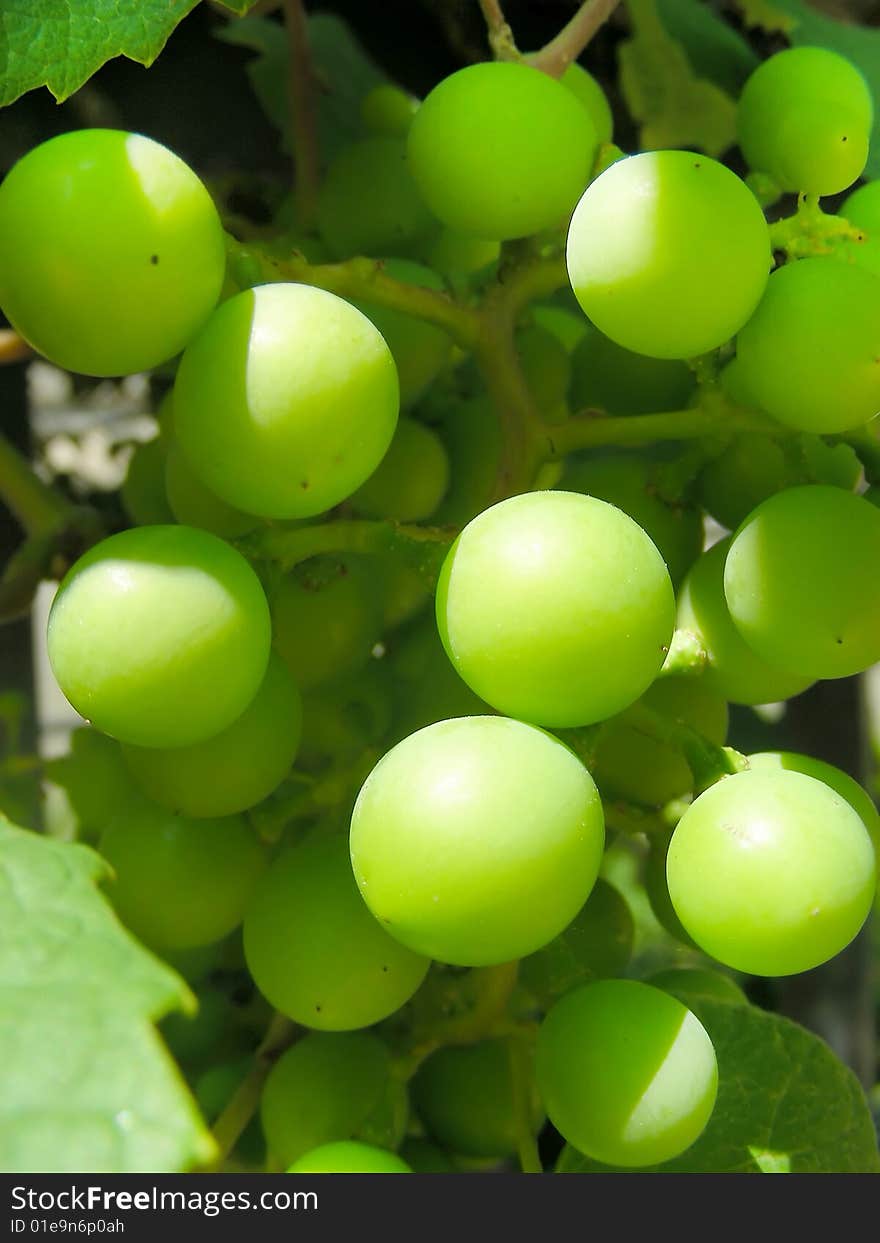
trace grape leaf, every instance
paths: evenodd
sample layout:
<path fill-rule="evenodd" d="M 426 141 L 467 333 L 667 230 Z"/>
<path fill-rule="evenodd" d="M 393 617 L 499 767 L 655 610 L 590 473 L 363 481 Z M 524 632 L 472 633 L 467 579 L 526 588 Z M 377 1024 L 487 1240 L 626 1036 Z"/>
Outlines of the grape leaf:
<path fill-rule="evenodd" d="M 657 0 L 660 18 L 667 32 L 680 43 L 694 72 L 700 77 L 709 79 L 733 96 L 738 94 L 747 78 L 759 63 L 759 59 L 744 38 L 701 0 Z"/>
<path fill-rule="evenodd" d="M 0 817 L 0 1136 L 0 1168 L 8 1172 L 171 1172 L 204 1163 L 213 1157 L 213 1144 L 151 1021 L 171 1010 L 193 1007 L 192 996 L 178 976 L 139 946 L 120 925 L 94 884 L 107 870 L 101 859 L 87 847 L 54 841 L 15 827 Z"/>
<path fill-rule="evenodd" d="M 759 28 L 768 33 L 781 32 L 785 33 L 792 28 L 792 17 L 785 11 L 785 7 L 776 0 L 736 0 L 736 5 L 742 14 L 744 24 L 749 28 Z"/>
<path fill-rule="evenodd" d="M 715 83 L 697 76 L 682 45 L 670 35 L 662 24 L 654 0 L 639 0 L 629 6 L 635 34 L 621 44 L 618 52 L 621 90 L 630 113 L 639 126 L 642 149 L 652 150 L 677 147 L 694 147 L 714 156 L 726 150 L 734 142 L 736 109 L 733 99 Z"/>
<path fill-rule="evenodd" d="M 363 135 L 360 108 L 362 98 L 374 87 L 387 81 L 385 74 L 367 55 L 346 23 L 334 15 L 319 12 L 308 19 L 310 49 L 319 85 L 317 100 L 317 123 L 319 147 L 323 158 L 329 160 L 343 147 Z M 218 31 L 218 37 L 226 42 L 251 49 L 259 54 L 247 66 L 247 72 L 256 95 L 267 117 L 282 132 L 284 148 L 289 151 L 289 103 L 287 93 L 288 48 L 286 35 L 278 23 L 259 17 L 247 17 Z"/>
<path fill-rule="evenodd" d="M 0 107 L 12 102 L 27 91 L 46 85 L 59 103 L 70 96 L 107 61 L 121 54 L 148 67 L 157 57 L 177 24 L 194 8 L 198 0 L 3 0 L 0 18 Z"/>
<path fill-rule="evenodd" d="M 704 1133 L 687 1152 L 651 1171 L 739 1173 L 777 1172 L 818 1173 L 880 1172 L 880 1156 L 869 1110 L 858 1081 L 820 1039 L 786 1019 L 754 1008 L 692 995 L 687 1004 L 698 1015 L 712 1038 L 719 1064 L 719 1093 L 714 1113 Z M 589 1159 L 567 1145 L 556 1168 L 559 1173 L 608 1172 L 609 1167 Z"/>

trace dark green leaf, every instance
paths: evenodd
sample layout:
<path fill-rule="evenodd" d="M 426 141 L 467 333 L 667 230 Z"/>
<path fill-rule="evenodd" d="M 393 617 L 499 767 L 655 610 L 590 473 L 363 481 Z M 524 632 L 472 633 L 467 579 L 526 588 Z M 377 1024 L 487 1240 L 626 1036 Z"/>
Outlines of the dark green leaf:
<path fill-rule="evenodd" d="M 694 72 L 700 76 L 713 82 L 732 95 L 737 95 L 748 76 L 757 66 L 759 59 L 744 38 L 701 0 L 658 0 L 658 10 L 664 27 L 681 45 Z"/>

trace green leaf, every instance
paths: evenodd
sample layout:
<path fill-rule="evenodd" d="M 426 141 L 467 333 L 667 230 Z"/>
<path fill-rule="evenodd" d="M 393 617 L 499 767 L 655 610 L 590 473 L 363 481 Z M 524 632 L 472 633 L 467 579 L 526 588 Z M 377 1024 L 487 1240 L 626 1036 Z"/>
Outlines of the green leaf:
<path fill-rule="evenodd" d="M 177 24 L 194 8 L 198 0 L 3 0 L 0 24 L 0 106 L 10 103 L 26 92 L 45 84 L 60 103 L 78 89 L 107 61 L 121 54 L 148 67 L 156 58 Z"/>
<path fill-rule="evenodd" d="M 619 49 L 620 85 L 627 107 L 640 128 L 641 148 L 650 150 L 678 147 L 698 148 L 713 156 L 720 154 L 733 144 L 735 136 L 736 105 L 730 96 L 713 82 L 697 76 L 682 45 L 669 35 L 660 20 L 655 0 L 630 0 L 630 13 L 634 29 L 634 36 L 621 44 Z"/>
<path fill-rule="evenodd" d="M 327 162 L 342 148 L 363 135 L 360 107 L 364 95 L 387 80 L 386 75 L 367 55 L 346 23 L 335 15 L 320 13 L 308 18 L 310 49 L 319 84 L 317 103 L 318 140 L 322 158 Z M 282 132 L 284 148 L 289 151 L 289 105 L 287 91 L 288 54 L 287 38 L 280 24 L 265 18 L 247 17 L 219 31 L 217 36 L 226 42 L 252 49 L 258 54 L 246 69 L 256 95 L 269 120 Z"/>
<path fill-rule="evenodd" d="M 178 976 L 139 946 L 120 925 L 94 883 L 108 871 L 102 860 L 87 847 L 57 842 L 20 829 L 0 817 L 0 1063 L 0 1168 L 7 1172 L 172 1172 L 204 1163 L 214 1156 L 213 1144 L 176 1069 L 151 1023 L 172 1009 L 193 1008 L 193 998 Z"/>
<path fill-rule="evenodd" d="M 651 1170 L 666 1172 L 757 1173 L 761 1172 L 830 1173 L 880 1172 L 877 1141 L 867 1103 L 858 1081 L 819 1038 L 781 1017 L 757 1009 L 693 995 L 687 1002 L 708 1030 L 715 1047 L 719 1068 L 719 1093 L 714 1113 L 703 1135 L 684 1155 Z M 566 1146 L 556 1169 L 562 1173 L 607 1172 L 609 1168 Z"/>
<path fill-rule="evenodd" d="M 667 32 L 680 43 L 694 72 L 699 76 L 710 80 L 733 96 L 737 96 L 745 81 L 760 61 L 745 39 L 701 0 L 657 0 L 660 18 Z"/>
<path fill-rule="evenodd" d="M 784 6 L 776 0 L 736 0 L 736 4 L 742 15 L 744 23 L 748 28 L 759 28 L 768 33 L 783 32 L 789 31 L 792 26 L 792 19 L 786 11 Z"/>

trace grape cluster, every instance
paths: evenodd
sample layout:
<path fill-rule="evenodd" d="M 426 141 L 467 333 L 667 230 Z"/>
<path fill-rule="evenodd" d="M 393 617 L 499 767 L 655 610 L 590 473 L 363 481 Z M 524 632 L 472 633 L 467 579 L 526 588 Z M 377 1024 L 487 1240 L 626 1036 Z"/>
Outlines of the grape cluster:
<path fill-rule="evenodd" d="M 667 976 L 625 980 L 634 922 L 622 895 L 601 877 L 604 847 L 629 806 L 652 840 L 645 884 L 662 924 L 717 963 L 743 974 L 782 975 L 817 967 L 856 936 L 874 900 L 876 811 L 861 787 L 827 764 L 785 752 L 743 757 L 725 748 L 729 705 L 783 701 L 820 679 L 855 675 L 880 659 L 880 509 L 857 491 L 862 469 L 851 447 L 829 439 L 864 427 L 880 409 L 880 189 L 861 187 L 832 253 L 796 253 L 774 268 L 772 233 L 751 187 L 721 163 L 693 151 L 618 152 L 603 92 L 578 65 L 557 81 L 524 61 L 470 66 L 442 81 L 420 105 L 384 86 L 363 101 L 364 134 L 325 170 L 314 236 L 286 236 L 290 248 L 334 263 L 300 264 L 301 280 L 273 279 L 272 255 L 252 280 L 235 242 L 227 274 L 223 228 L 207 189 L 173 153 L 144 137 L 99 129 L 60 135 L 23 157 L 0 186 L 0 305 L 23 337 L 58 366 L 101 377 L 177 363 L 156 440 L 135 453 L 121 500 L 133 524 L 90 548 L 62 580 L 49 620 L 48 653 L 62 691 L 91 725 L 65 764 L 86 774 L 81 821 L 114 871 L 107 891 L 127 927 L 186 974 L 202 998 L 198 1019 L 170 1021 L 166 1034 L 210 1120 L 232 1097 L 272 1007 L 302 1033 L 276 1047 L 260 1105 L 261 1127 L 245 1129 L 236 1152 L 245 1166 L 265 1142 L 271 1168 L 300 1172 L 474 1169 L 529 1151 L 545 1118 L 580 1152 L 617 1167 L 656 1166 L 693 1145 L 711 1119 L 719 1076 L 711 1037 Z M 749 166 L 816 213 L 815 197 L 848 189 L 863 171 L 873 105 L 858 71 L 833 53 L 805 47 L 771 56 L 744 87 L 738 137 Z M 520 299 L 498 365 L 485 340 L 518 263 L 560 258 L 563 241 L 571 290 Z M 419 313 L 418 293 L 480 325 L 468 338 Z M 326 273 L 368 271 L 388 280 L 330 293 Z M 674 440 L 679 416 L 706 422 L 697 455 Z M 523 483 L 510 474 L 522 446 L 547 448 Z M 704 989 L 745 1005 L 733 981 L 703 969 Z M 704 551 L 704 510 L 731 531 Z M 513 376 L 529 417 L 515 419 L 503 375 Z"/>

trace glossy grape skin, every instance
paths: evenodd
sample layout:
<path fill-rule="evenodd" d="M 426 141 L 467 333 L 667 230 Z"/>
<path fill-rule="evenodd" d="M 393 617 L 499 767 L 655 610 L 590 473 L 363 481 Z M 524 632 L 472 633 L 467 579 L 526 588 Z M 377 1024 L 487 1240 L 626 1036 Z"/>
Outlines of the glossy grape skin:
<path fill-rule="evenodd" d="M 240 717 L 219 734 L 189 747 L 157 748 L 123 746 L 125 762 L 143 790 L 159 804 L 194 818 L 224 816 L 245 810 L 269 795 L 288 772 L 297 753 L 302 725 L 302 701 L 298 690 L 280 657 L 272 653 L 260 689 Z"/>
<path fill-rule="evenodd" d="M 667 859 L 668 892 L 680 920 L 703 951 L 729 967 L 752 974 L 768 976 L 790 975 L 814 968 L 840 952 L 858 932 L 870 910 L 875 888 L 875 857 L 865 825 L 850 804 L 824 783 L 796 771 L 754 769 L 726 777 L 700 795 L 684 814 L 674 832 Z"/>
<path fill-rule="evenodd" d="M 680 997 L 698 996 L 740 1005 L 748 1004 L 747 996 L 732 978 L 720 972 L 703 968 L 671 968 L 654 973 L 645 980 L 646 983 Z"/>
<path fill-rule="evenodd" d="M 370 1026 L 399 1009 L 419 987 L 428 969 L 428 960 L 397 943 L 373 917 L 357 891 L 343 838 L 317 838 L 284 851 L 265 874 L 246 915 L 244 930 L 245 956 L 257 986 L 275 1008 L 302 1025 L 321 1030 L 341 1031 Z"/>
<path fill-rule="evenodd" d="M 391 1174 L 412 1173 L 410 1167 L 394 1153 L 366 1144 L 350 1141 L 327 1144 L 313 1150 L 301 1157 L 288 1168 L 287 1174 L 319 1174 L 323 1173 L 350 1174 Z"/>
<path fill-rule="evenodd" d="M 287 1166 L 309 1151 L 323 1144 L 351 1138 L 378 1102 L 390 1071 L 390 1059 L 386 1046 L 375 1036 L 368 1033 L 334 1033 L 312 1032 L 285 1051 L 272 1067 L 263 1089 L 260 1106 L 261 1121 L 268 1148 L 278 1165 Z"/>
<path fill-rule="evenodd" d="M 612 140 L 613 120 L 610 107 L 604 92 L 592 75 L 576 62 L 572 61 L 559 80 L 563 86 L 572 92 L 589 114 L 598 143 L 608 143 Z"/>
<path fill-rule="evenodd" d="M 695 388 L 695 376 L 683 361 L 676 359 L 659 359 L 636 353 L 619 345 L 593 327 L 588 326 L 583 338 L 574 351 L 571 401 L 574 408 L 599 408 L 612 415 L 636 415 L 682 409 L 688 405 Z"/>
<path fill-rule="evenodd" d="M 656 480 L 659 464 L 647 457 L 624 452 L 590 454 L 569 460 L 559 485 L 562 489 L 595 497 L 619 508 L 641 526 L 663 557 L 673 584 L 678 584 L 700 553 L 703 546 L 703 524 L 700 512 L 692 506 L 668 504 L 659 494 Z"/>
<path fill-rule="evenodd" d="M 447 963 L 466 966 L 490 965 L 516 959 L 545 945 L 573 919 L 595 884 L 604 842 L 602 809 L 593 781 L 572 752 L 547 734 L 516 721 L 493 717 L 469 717 L 436 723 L 401 741 L 378 763 L 362 787 L 352 815 L 350 839 L 352 864 L 362 895 L 379 922 L 404 944 Z"/>
<path fill-rule="evenodd" d="M 746 82 L 739 103 L 737 117 L 738 141 L 750 168 L 770 175 L 782 190 L 820 195 L 836 194 L 851 185 L 862 173 L 867 159 L 873 109 L 870 91 L 863 76 L 851 61 L 824 47 L 798 47 L 779 52 L 759 65 Z"/>
<path fill-rule="evenodd" d="M 303 690 L 309 690 L 332 679 L 354 673 L 365 665 L 381 632 L 381 601 L 369 563 L 354 553 L 341 557 L 320 557 L 304 562 L 282 578 L 272 594 L 271 605 L 275 647 Z"/>
<path fill-rule="evenodd" d="M 146 137 L 107 129 L 86 129 L 58 135 L 32 150 L 13 167 L 0 188 L 0 305 L 16 329 L 40 352 L 61 368 L 97 376 L 121 375 L 149 369 L 175 356 L 201 327 L 218 300 L 225 270 L 224 236 L 218 214 L 205 187 L 188 166 L 166 148 Z"/>
<path fill-rule="evenodd" d="M 552 1122 L 570 1144 L 598 1161 L 628 1168 L 660 1164 L 684 1152 L 700 1136 L 713 1111 L 717 1089 L 717 1066 L 713 1046 L 702 1024 L 680 1001 L 649 985 L 629 980 L 608 980 L 581 986 L 558 1001 L 539 1028 L 536 1065 L 538 1087 Z"/>
<path fill-rule="evenodd" d="M 415 522 L 430 518 L 443 499 L 449 484 L 449 458 L 443 443 L 432 429 L 411 419 L 400 420 L 388 451 L 376 470 L 351 499 L 353 511 L 366 517 L 391 519 L 400 522 Z"/>
<path fill-rule="evenodd" d="M 817 485 L 788 489 L 770 498 L 754 511 L 733 538 L 724 566 L 724 592 L 731 618 L 745 641 L 764 659 L 806 678 L 841 678 L 862 671 L 880 659 L 880 579 L 875 572 L 880 556 L 880 512 L 860 497 L 835 488 Z"/>
<path fill-rule="evenodd" d="M 748 646 L 731 619 L 724 593 L 724 565 L 731 542 L 729 538 L 716 544 L 699 558 L 686 578 L 679 595 L 677 625 L 697 636 L 708 655 L 708 664 L 702 676 L 709 687 L 731 702 L 743 704 L 757 704 L 781 701 L 799 694 L 813 682 L 813 678 L 795 674 L 769 664 Z"/>
<path fill-rule="evenodd" d="M 510 1045 L 507 1039 L 492 1039 L 469 1045 L 440 1048 L 421 1065 L 411 1084 L 413 1104 L 429 1135 L 444 1149 L 469 1157 L 504 1157 L 517 1153 L 519 1122 L 514 1094 Z M 530 1124 L 534 1133 L 539 1129 L 543 1114 L 533 1088 L 528 1106 Z"/>
<path fill-rule="evenodd" d="M 880 410 L 880 278 L 862 268 L 827 255 L 790 263 L 772 273 L 760 305 L 737 337 L 737 359 L 744 381 L 762 409 L 780 422 L 799 430 L 824 434 L 844 432 L 865 424 Z"/>
<path fill-rule="evenodd" d="M 495 62 L 468 66 L 450 75 L 431 91 L 416 114 L 408 136 L 408 159 L 414 176 L 431 210 L 448 228 L 480 238 L 503 240 L 527 236 L 566 221 L 588 179 L 596 148 L 596 136 L 590 116 L 569 91 L 548 76 L 523 64 Z"/>
<path fill-rule="evenodd" d="M 120 493 L 123 509 L 133 524 L 140 525 L 170 524 L 176 520 L 168 502 L 165 485 L 166 445 L 158 438 L 137 446 L 129 462 L 127 474 Z"/>
<path fill-rule="evenodd" d="M 319 192 L 316 221 L 320 235 L 335 259 L 345 259 L 356 255 L 408 257 L 420 253 L 440 227 L 429 209 L 408 165 L 406 142 L 404 137 L 371 136 L 343 149 L 330 165 Z"/>
<path fill-rule="evenodd" d="M 599 330 L 626 349 L 658 358 L 681 359 L 705 353 L 733 337 L 753 312 L 765 288 L 770 265 L 770 248 L 766 221 L 752 192 L 728 169 L 707 157 L 680 150 L 641 153 L 614 163 L 589 186 L 574 212 L 568 234 L 567 263 L 572 287 L 584 311 Z"/>
<path fill-rule="evenodd" d="M 187 819 L 145 801 L 134 801 L 114 821 L 102 837 L 101 852 L 116 874 L 107 890 L 122 920 L 141 939 L 153 948 L 174 949 L 205 945 L 220 940 L 240 924 L 266 862 L 263 849 L 249 826 L 239 817 Z"/>
<path fill-rule="evenodd" d="M 396 424 L 399 400 L 396 370 L 389 350 L 377 329 L 360 311 L 335 295 L 302 285 L 279 283 L 246 290 L 221 305 L 183 355 L 175 386 L 175 430 L 178 441 L 196 475 L 217 496 L 246 513 L 273 518 L 305 518 L 325 511 L 352 493 L 373 471 L 390 445 Z"/>
<path fill-rule="evenodd" d="M 693 789 L 693 776 L 680 749 L 647 736 L 621 718 L 608 724 L 599 739 L 591 771 L 603 795 L 651 805 L 661 805 Z M 640 700 L 642 704 L 672 721 L 686 725 L 717 745 L 724 744 L 727 735 L 728 713 L 726 701 L 700 678 L 670 675 L 655 682 Z"/>
<path fill-rule="evenodd" d="M 599 500 L 567 491 L 522 494 L 497 504 L 472 521 L 459 536 L 443 564 L 436 597 L 438 629 L 445 648 L 458 673 L 477 694 L 501 712 L 545 726 L 578 726 L 606 719 L 631 704 L 655 679 L 671 639 L 675 608 L 671 582 L 660 553 L 642 529 L 623 512 Z"/>
<path fill-rule="evenodd" d="M 258 525 L 260 520 L 255 516 L 242 512 L 215 495 L 203 484 L 191 467 L 176 443 L 172 443 L 168 448 L 165 459 L 164 472 L 166 497 L 174 518 L 180 523 L 206 530 L 224 539 L 233 540 L 251 531 Z"/>
<path fill-rule="evenodd" d="M 264 676 L 269 654 L 269 610 L 258 578 L 240 553 L 210 534 L 180 525 L 134 528 L 104 539 L 80 558 L 64 578 L 52 606 L 48 626 L 48 652 L 55 678 L 72 705 L 98 728 L 120 740 L 143 746 L 184 746 L 211 737 L 231 724 L 253 698 Z"/>

